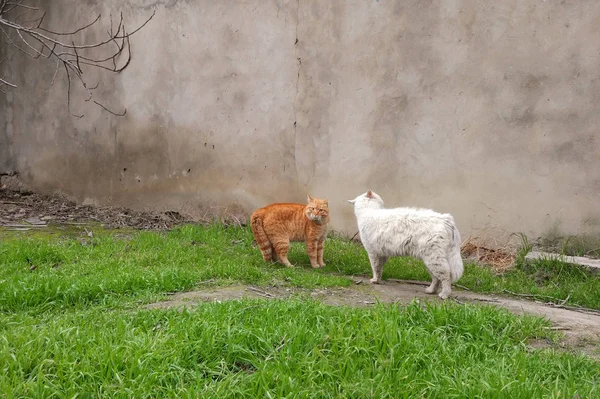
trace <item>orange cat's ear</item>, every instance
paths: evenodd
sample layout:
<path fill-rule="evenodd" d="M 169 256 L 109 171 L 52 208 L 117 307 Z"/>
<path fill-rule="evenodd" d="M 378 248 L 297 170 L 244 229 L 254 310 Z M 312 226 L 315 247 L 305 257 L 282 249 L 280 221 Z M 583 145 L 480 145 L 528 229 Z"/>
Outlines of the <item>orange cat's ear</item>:
<path fill-rule="evenodd" d="M 366 193 L 367 198 L 373 198 L 373 194 L 371 190 L 367 190 L 369 191 Z"/>
<path fill-rule="evenodd" d="M 307 198 L 309 202 L 310 202 L 314 200 L 311 196 L 311 195 L 307 193 Z"/>

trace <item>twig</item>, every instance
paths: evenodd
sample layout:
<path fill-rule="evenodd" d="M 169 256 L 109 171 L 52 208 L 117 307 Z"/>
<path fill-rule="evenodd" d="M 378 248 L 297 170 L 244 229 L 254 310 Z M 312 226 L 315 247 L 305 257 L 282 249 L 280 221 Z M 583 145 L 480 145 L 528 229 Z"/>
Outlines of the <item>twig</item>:
<path fill-rule="evenodd" d="M 265 359 L 265 363 L 266 362 L 273 358 L 275 354 L 281 350 L 284 346 L 286 344 L 286 340 L 287 336 L 285 334 L 284 337 L 281 338 L 280 342 L 281 342 L 279 346 L 274 349 L 272 353 L 268 355 Z"/>
<path fill-rule="evenodd" d="M 1 82 L 4 86 L 5 85 L 15 88 L 17 87 L 16 85 L 9 82 L 1 78 L 0 79 L 0 84 Z"/>
<path fill-rule="evenodd" d="M 48 30 L 39 26 L 38 25 L 38 29 L 45 32 L 60 36 L 66 36 L 73 35 L 90 27 L 96 23 L 97 21 L 101 19 L 101 14 L 97 14 L 99 15 L 90 23 L 79 28 L 74 31 L 70 32 L 56 32 Z M 40 19 L 41 19 L 40 24 L 39 24 L 40 26 L 43 21 L 44 16 L 45 18 L 46 13 L 44 13 Z"/>
<path fill-rule="evenodd" d="M 467 291 L 471 291 L 470 289 L 465 286 L 457 284 L 453 284 L 457 287 Z"/>
<path fill-rule="evenodd" d="M 475 297 L 477 298 L 473 298 L 473 300 L 483 302 L 497 303 L 500 302 L 498 299 L 492 298 L 487 298 Z"/>
<path fill-rule="evenodd" d="M 554 297 L 536 294 L 524 294 L 516 293 L 506 289 L 504 289 L 503 292 L 509 293 L 509 294 L 520 297 L 535 298 L 544 298 L 552 300 L 558 300 Z"/>
<path fill-rule="evenodd" d="M 430 283 L 418 281 L 409 280 L 397 279 L 390 278 L 385 281 L 390 281 L 395 282 L 412 285 L 427 286 L 431 285 L 430 284 Z"/>
<path fill-rule="evenodd" d="M 557 308 L 564 309 L 578 312 L 583 313 L 595 315 L 600 315 L 600 310 L 582 307 L 568 306 L 561 305 L 554 303 L 547 303 L 545 304 L 555 308 Z"/>
<path fill-rule="evenodd" d="M 570 294 L 560 303 L 552 302 L 548 302 L 542 303 L 552 307 L 575 311 L 582 313 L 584 313 L 596 315 L 600 315 L 600 310 L 582 307 L 572 306 L 566 306 L 563 304 L 567 302 L 571 295 Z M 504 289 L 503 291 L 516 296 L 534 298 L 536 297 L 541 298 L 545 298 L 553 300 L 556 300 L 556 298 L 548 296 L 532 294 L 520 294 Z"/>
<path fill-rule="evenodd" d="M 257 288 L 250 286 L 246 288 L 248 289 L 246 290 L 250 290 L 255 292 L 262 296 L 270 298 L 274 298 L 275 296 L 267 292 L 261 290 Z"/>

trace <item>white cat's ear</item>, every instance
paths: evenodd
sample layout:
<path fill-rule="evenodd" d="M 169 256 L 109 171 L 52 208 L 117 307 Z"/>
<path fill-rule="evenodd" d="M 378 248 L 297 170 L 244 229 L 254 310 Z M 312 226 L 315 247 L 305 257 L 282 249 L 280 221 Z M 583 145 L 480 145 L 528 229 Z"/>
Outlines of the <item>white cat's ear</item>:
<path fill-rule="evenodd" d="M 373 198 L 373 192 L 371 190 L 367 190 L 369 191 L 366 193 L 367 198 Z"/>
<path fill-rule="evenodd" d="M 347 200 L 349 203 L 354 204 L 356 200 L 354 199 L 352 200 Z"/>

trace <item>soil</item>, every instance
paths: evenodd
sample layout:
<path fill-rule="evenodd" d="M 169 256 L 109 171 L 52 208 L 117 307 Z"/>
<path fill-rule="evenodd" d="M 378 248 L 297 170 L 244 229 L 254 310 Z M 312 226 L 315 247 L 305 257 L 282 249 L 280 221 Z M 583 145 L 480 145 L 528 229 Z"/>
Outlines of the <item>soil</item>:
<path fill-rule="evenodd" d="M 12 230 L 28 230 L 42 228 L 51 224 L 72 224 L 99 223 L 108 228 L 121 228 L 126 227 L 149 230 L 167 230 L 179 224 L 195 222 L 190 217 L 174 211 L 160 212 L 154 212 L 136 211 L 125 208 L 95 207 L 90 205 L 80 205 L 59 195 L 48 195 L 35 193 L 24 189 L 13 190 L 0 188 L 0 226 Z"/>

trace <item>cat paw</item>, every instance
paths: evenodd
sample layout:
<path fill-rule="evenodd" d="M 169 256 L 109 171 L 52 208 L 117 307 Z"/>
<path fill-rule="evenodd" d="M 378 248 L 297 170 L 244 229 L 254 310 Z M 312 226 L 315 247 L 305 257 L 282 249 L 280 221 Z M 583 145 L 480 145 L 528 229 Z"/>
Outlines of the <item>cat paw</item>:
<path fill-rule="evenodd" d="M 321 263 L 320 262 L 319 267 L 324 267 L 327 265 L 325 263 Z"/>
<path fill-rule="evenodd" d="M 436 288 L 434 287 L 427 287 L 425 290 L 426 293 L 428 294 L 432 294 L 436 292 Z"/>
<path fill-rule="evenodd" d="M 441 292 L 438 294 L 439 298 L 441 298 L 443 300 L 447 299 L 449 296 L 449 294 L 447 293 Z"/>
<path fill-rule="evenodd" d="M 381 284 L 381 280 L 380 279 L 372 278 L 369 280 L 371 284 Z"/>

